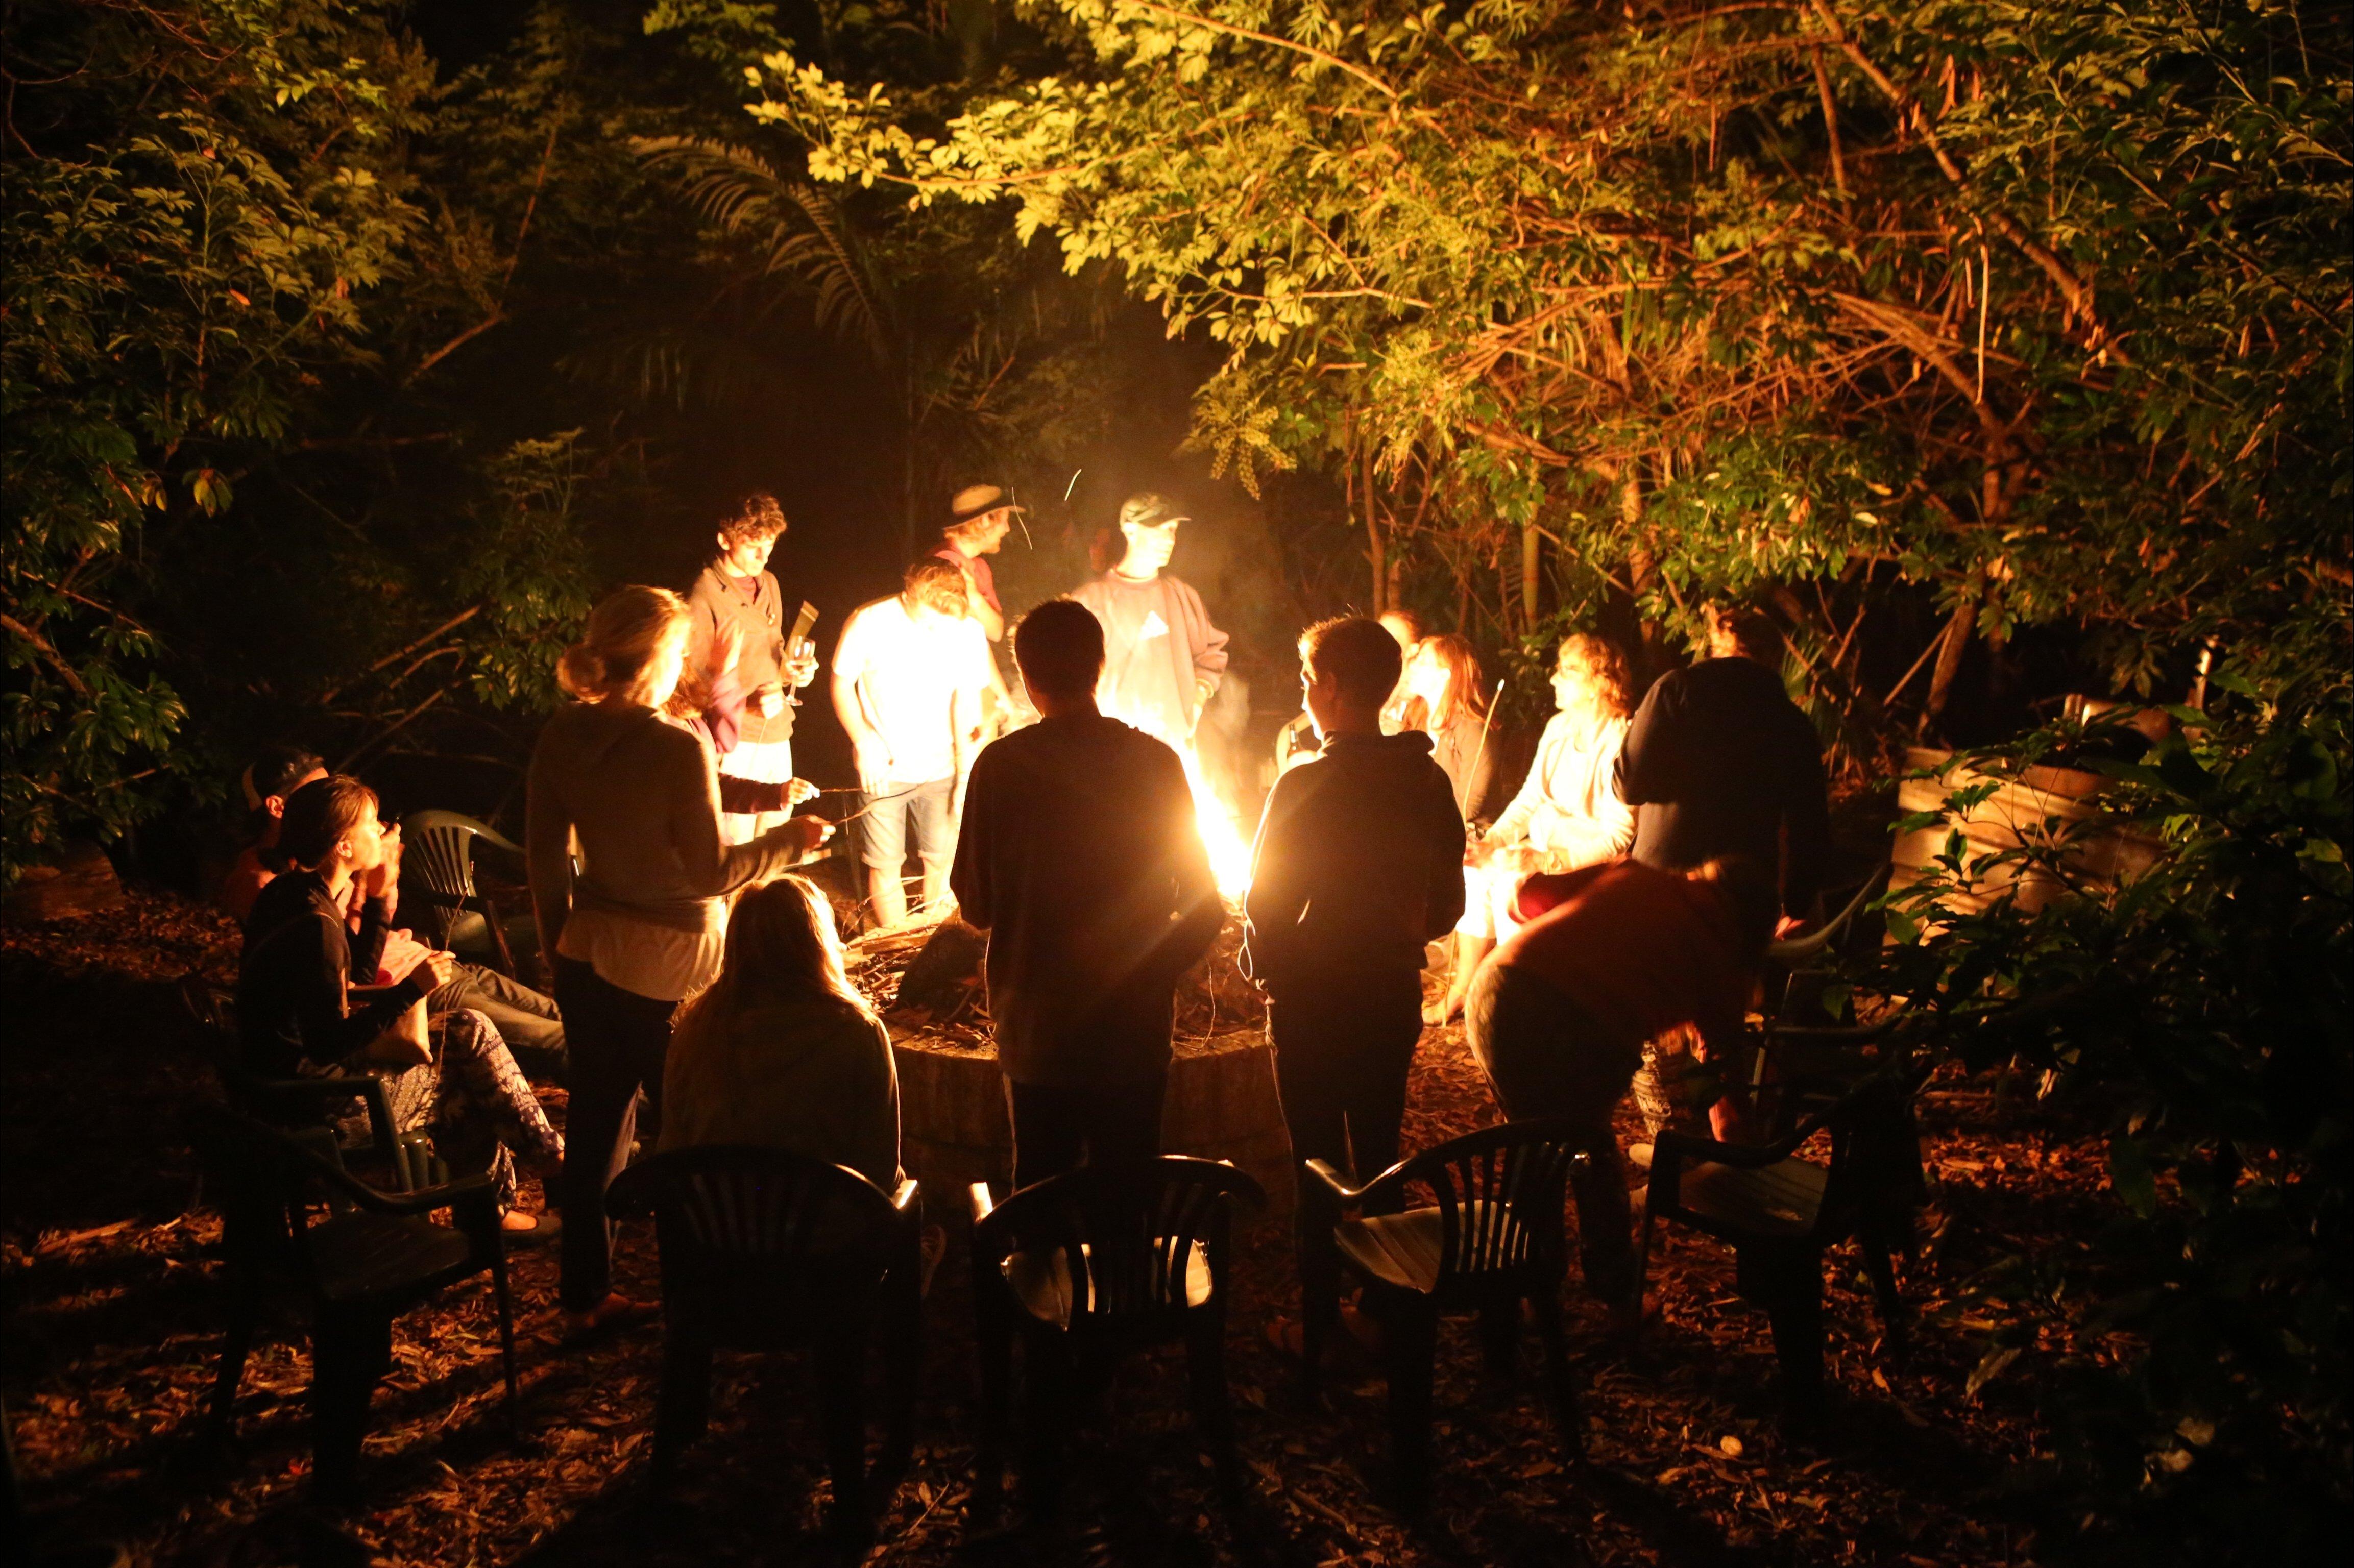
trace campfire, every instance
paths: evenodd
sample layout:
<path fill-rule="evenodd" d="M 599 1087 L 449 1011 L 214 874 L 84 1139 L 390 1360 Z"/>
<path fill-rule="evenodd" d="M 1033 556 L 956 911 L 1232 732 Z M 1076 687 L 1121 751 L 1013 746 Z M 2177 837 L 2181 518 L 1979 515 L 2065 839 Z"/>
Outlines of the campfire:
<path fill-rule="evenodd" d="M 920 1034 L 934 1044 L 993 1054 L 995 1046 L 981 976 L 985 935 L 952 916 L 887 932 L 873 932 L 848 944 L 844 954 L 847 977 L 898 1038 Z M 1181 980 L 1175 995 L 1175 1038 L 1179 1054 L 1242 1030 L 1257 1031 L 1264 1024 L 1264 1000 L 1241 969 L 1243 927 L 1239 913 L 1230 902 L 1224 926 L 1210 950 Z"/>

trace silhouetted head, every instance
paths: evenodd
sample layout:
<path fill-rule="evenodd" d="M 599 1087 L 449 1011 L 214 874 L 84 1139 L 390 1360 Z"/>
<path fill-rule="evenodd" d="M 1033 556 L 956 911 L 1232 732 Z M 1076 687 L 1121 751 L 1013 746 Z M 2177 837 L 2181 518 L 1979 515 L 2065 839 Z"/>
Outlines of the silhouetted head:
<path fill-rule="evenodd" d="M 1106 657 L 1102 625 L 1087 606 L 1070 599 L 1057 599 L 1037 605 L 1018 622 L 1013 634 L 1014 656 L 1019 673 L 1034 704 L 1044 712 L 1050 706 L 1093 697 Z"/>

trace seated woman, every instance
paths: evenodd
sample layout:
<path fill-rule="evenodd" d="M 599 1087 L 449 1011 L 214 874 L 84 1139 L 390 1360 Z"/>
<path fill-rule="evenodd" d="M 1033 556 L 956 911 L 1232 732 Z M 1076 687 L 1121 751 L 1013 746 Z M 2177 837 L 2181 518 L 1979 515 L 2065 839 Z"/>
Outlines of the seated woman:
<path fill-rule="evenodd" d="M 1473 877 L 1456 938 L 1456 961 L 1447 1000 L 1426 1010 L 1426 1022 L 1440 1023 L 1458 1013 L 1479 961 L 1517 926 L 1511 905 L 1519 882 L 1532 872 L 1564 873 L 1622 857 L 1634 842 L 1634 815 L 1618 792 L 1615 768 L 1628 728 L 1631 702 L 1627 662 L 1615 644 L 1597 636 L 1577 632 L 1564 640 L 1552 680 L 1558 711 L 1548 724 L 1523 786 L 1468 857 Z"/>
<path fill-rule="evenodd" d="M 260 889 L 248 919 L 236 993 L 242 1052 L 247 1069 L 262 1076 L 373 1073 L 384 1078 L 397 1131 L 430 1128 L 436 1152 L 454 1170 L 495 1175 L 512 1238 L 546 1239 L 557 1231 L 552 1218 L 516 1212 L 514 1152 L 551 1175 L 560 1167 L 564 1147 L 493 1022 L 471 1008 L 424 1017 L 425 1000 L 451 980 L 456 963 L 447 952 L 427 952 L 402 980 L 371 994 L 355 996 L 354 976 L 375 977 L 384 950 L 401 857 L 398 830 L 382 827 L 374 792 L 355 779 L 333 776 L 304 785 L 286 802 L 277 843 L 290 868 Z M 356 933 L 346 923 L 345 900 L 359 904 Z"/>
<path fill-rule="evenodd" d="M 664 1074 L 663 1150 L 709 1145 L 748 1145 L 780 1149 L 854 1169 L 888 1193 L 900 1181 L 898 1089 L 889 1034 L 844 978 L 840 943 L 829 904 L 805 877 L 788 875 L 744 893 L 732 914 L 718 978 L 678 1014 Z"/>
<path fill-rule="evenodd" d="M 1469 824 L 1483 827 L 1494 817 L 1498 805 L 1495 756 L 1487 696 L 1482 688 L 1482 673 L 1477 653 L 1467 639 L 1452 634 L 1437 634 L 1421 640 L 1407 659 L 1403 680 L 1409 711 L 1418 711 L 1419 727 L 1433 738 L 1433 757 L 1450 779 L 1459 816 Z"/>

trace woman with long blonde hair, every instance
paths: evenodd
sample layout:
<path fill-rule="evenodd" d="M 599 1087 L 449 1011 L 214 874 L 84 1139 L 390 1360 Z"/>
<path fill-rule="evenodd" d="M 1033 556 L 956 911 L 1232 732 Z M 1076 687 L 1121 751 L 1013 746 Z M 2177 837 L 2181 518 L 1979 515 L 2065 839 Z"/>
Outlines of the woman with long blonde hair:
<path fill-rule="evenodd" d="M 570 1051 L 572 1081 L 562 1193 L 565 1221 L 560 1301 L 576 1333 L 639 1310 L 610 1291 L 610 1232 L 604 1214 L 604 1191 L 626 1161 L 642 1085 L 658 1112 L 674 1008 L 719 972 L 729 894 L 779 873 L 830 837 L 831 826 L 817 817 L 798 817 L 744 844 L 728 845 L 721 830 L 716 765 L 708 737 L 664 715 L 685 661 L 691 619 L 684 600 L 667 589 L 636 586 L 617 589 L 592 610 L 582 640 L 564 652 L 557 673 L 574 699 L 546 724 L 529 770 L 526 851 L 542 952 L 549 957 Z"/>
<path fill-rule="evenodd" d="M 782 1149 L 855 1169 L 888 1192 L 899 1179 L 899 1111 L 896 1074 L 888 1033 L 845 979 L 832 907 L 812 883 L 790 874 L 745 894 L 733 911 L 720 976 L 680 1012 L 667 1062 L 663 1150 L 705 1145 L 748 1145 Z"/>
<path fill-rule="evenodd" d="M 1458 927 L 1456 962 L 1447 999 L 1426 1011 L 1428 1022 L 1442 1022 L 1458 1012 L 1479 960 L 1517 925 L 1511 904 L 1520 881 L 1532 872 L 1567 872 L 1624 857 L 1634 841 L 1634 816 L 1619 792 L 1615 766 L 1628 730 L 1632 694 L 1627 659 L 1615 643 L 1597 635 L 1574 632 L 1560 646 L 1552 682 L 1557 710 L 1543 733 L 1534 760 L 1522 787 L 1490 829 L 1473 847 L 1466 913 Z"/>

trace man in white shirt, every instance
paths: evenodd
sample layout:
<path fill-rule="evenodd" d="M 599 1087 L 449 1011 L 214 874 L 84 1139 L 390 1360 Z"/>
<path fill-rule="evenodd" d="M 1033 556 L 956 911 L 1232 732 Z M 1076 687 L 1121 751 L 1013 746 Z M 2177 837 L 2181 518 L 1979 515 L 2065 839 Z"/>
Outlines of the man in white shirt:
<path fill-rule="evenodd" d="M 1105 628 L 1106 664 L 1096 694 L 1100 712 L 1171 745 L 1182 757 L 1193 755 L 1195 729 L 1203 706 L 1215 692 L 1228 666 L 1227 634 L 1212 625 L 1200 596 L 1191 586 L 1166 571 L 1184 514 L 1159 494 L 1140 493 L 1124 503 L 1119 518 L 1126 552 L 1113 569 L 1075 588 L 1069 597 L 1089 608 Z"/>
<path fill-rule="evenodd" d="M 832 665 L 833 705 L 854 746 L 862 793 L 859 838 L 873 917 L 885 928 L 907 923 L 908 913 L 902 875 L 910 821 L 923 869 L 922 905 L 928 911 L 942 901 L 956 843 L 957 792 L 981 736 L 981 694 L 991 682 L 991 667 L 984 630 L 969 614 L 965 576 L 955 565 L 928 556 L 907 567 L 900 594 L 860 607 L 845 624 Z"/>

